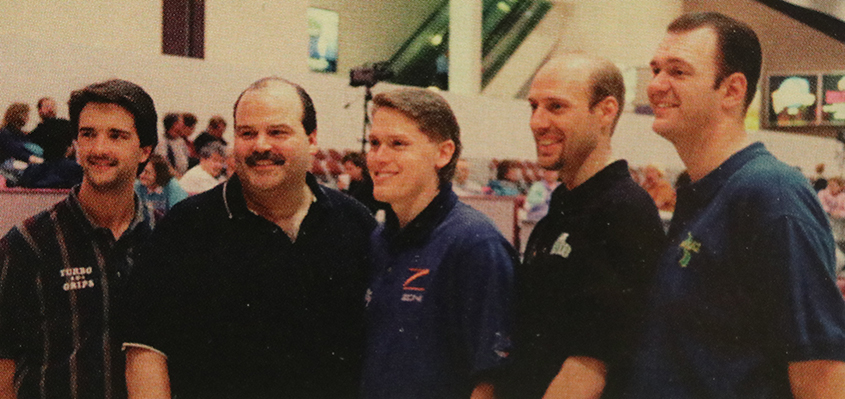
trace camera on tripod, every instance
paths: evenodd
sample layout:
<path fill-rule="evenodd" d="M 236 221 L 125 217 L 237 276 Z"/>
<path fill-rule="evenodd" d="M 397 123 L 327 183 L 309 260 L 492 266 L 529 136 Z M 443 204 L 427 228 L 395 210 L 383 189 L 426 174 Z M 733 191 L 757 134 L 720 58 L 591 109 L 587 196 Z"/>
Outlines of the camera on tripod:
<path fill-rule="evenodd" d="M 381 81 L 389 79 L 393 77 L 393 73 L 389 68 L 389 62 L 385 61 L 380 62 L 370 63 L 350 69 L 350 86 L 355 87 L 366 86 L 367 88 L 371 88 Z"/>

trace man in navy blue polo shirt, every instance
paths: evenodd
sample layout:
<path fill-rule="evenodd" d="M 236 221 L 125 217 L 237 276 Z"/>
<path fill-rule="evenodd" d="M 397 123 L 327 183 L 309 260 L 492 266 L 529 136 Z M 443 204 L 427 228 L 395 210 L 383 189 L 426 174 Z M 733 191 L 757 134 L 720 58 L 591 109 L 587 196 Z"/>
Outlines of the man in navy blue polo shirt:
<path fill-rule="evenodd" d="M 123 313 L 122 302 L 127 277 L 133 266 L 136 250 L 151 232 L 133 188 L 134 181 L 157 142 L 156 113 L 152 99 L 141 87 L 127 81 L 112 80 L 91 85 L 72 93 L 68 104 L 72 128 L 76 135 L 77 159 L 84 172 L 82 184 L 73 189 L 66 199 L 14 228 L 0 241 L 0 397 L 37 398 L 125 398 L 124 364 L 119 333 Z"/>
<path fill-rule="evenodd" d="M 646 321 L 647 330 L 636 356 L 635 371 L 624 388 L 629 397 L 645 398 L 733 397 L 742 398 L 843 397 L 845 388 L 845 305 L 833 281 L 834 245 L 827 219 L 806 179 L 790 167 L 775 159 L 761 143 L 750 144 L 744 128 L 744 117 L 755 92 L 762 60 L 761 47 L 753 30 L 745 24 L 717 13 L 686 14 L 672 22 L 651 63 L 653 77 L 647 91 L 655 116 L 652 129 L 672 143 L 688 169 L 692 182 L 679 190 L 675 213 L 670 227 L 668 247 L 662 255 Z"/>
<path fill-rule="evenodd" d="M 170 388 L 174 396 L 189 398 L 340 398 L 357 396 L 363 346 L 364 296 L 367 284 L 369 235 L 376 224 L 366 207 L 340 192 L 319 186 L 309 171 L 316 148 L 316 113 L 310 97 L 300 86 L 279 78 L 265 78 L 249 86 L 235 102 L 234 115 L 236 173 L 227 183 L 178 203 L 158 225 L 130 283 L 130 308 L 135 319 L 127 339 L 127 381 L 130 397 L 168 397 Z"/>
<path fill-rule="evenodd" d="M 517 324 L 513 355 L 513 376 L 506 390 L 512 398 L 566 397 L 597 397 L 612 387 L 613 378 L 623 372 L 633 337 L 637 334 L 648 283 L 664 240 L 664 235 L 656 206 L 647 193 L 633 181 L 624 160 L 611 163 L 611 137 L 624 103 L 625 89 L 620 70 L 607 60 L 583 55 L 570 55 L 552 60 L 541 68 L 532 83 L 529 93 L 532 115 L 530 123 L 537 146 L 538 164 L 546 169 L 559 171 L 563 184 L 553 191 L 548 214 L 538 222 L 528 241 L 523 263 L 516 271 L 517 293 Z"/>

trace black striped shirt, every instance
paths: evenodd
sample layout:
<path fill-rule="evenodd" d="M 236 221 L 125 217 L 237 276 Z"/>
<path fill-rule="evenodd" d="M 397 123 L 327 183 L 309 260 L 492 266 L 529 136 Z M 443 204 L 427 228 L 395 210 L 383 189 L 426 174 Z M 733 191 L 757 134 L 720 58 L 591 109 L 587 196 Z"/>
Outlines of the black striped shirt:
<path fill-rule="evenodd" d="M 0 358 L 14 360 L 16 364 L 15 383 L 19 398 L 120 398 L 125 396 L 124 359 L 120 347 L 120 316 L 122 285 L 132 267 L 135 249 L 150 235 L 150 227 L 146 224 L 136 198 L 136 215 L 129 227 L 117 241 L 109 229 L 94 226 L 80 206 L 77 186 L 67 198 L 10 230 L 0 241 Z"/>

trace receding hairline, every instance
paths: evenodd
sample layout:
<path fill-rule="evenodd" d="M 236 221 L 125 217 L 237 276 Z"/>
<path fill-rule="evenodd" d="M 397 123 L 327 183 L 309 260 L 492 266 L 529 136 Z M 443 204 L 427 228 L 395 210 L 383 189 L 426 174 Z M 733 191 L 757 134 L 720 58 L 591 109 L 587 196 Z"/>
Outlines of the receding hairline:
<path fill-rule="evenodd" d="M 243 91 L 238 99 L 233 118 L 234 127 L 238 127 L 237 116 L 237 112 L 240 108 L 243 100 L 246 96 L 255 93 L 265 93 L 277 98 L 285 98 L 277 94 L 288 92 L 292 100 L 298 105 L 299 113 L 297 120 L 302 120 L 305 113 L 305 107 L 295 87 L 291 83 L 284 80 L 276 79 L 264 79 L 251 85 Z"/>

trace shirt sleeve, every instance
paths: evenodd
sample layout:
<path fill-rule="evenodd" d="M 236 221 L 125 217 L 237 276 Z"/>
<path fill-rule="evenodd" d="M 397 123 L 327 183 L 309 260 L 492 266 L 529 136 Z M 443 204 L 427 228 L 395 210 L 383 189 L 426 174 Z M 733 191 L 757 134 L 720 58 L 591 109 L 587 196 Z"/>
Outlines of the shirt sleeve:
<path fill-rule="evenodd" d="M 824 360 L 836 360 L 845 361 L 845 302 L 836 286 L 833 271 L 834 260 L 832 239 L 824 227 L 784 215 L 768 225 L 756 246 L 749 249 L 762 254 L 762 261 L 755 270 L 759 273 L 758 278 L 761 283 L 760 295 L 770 306 L 769 314 L 774 324 L 767 330 L 772 334 L 768 339 L 773 349 L 789 361 Z"/>
<path fill-rule="evenodd" d="M 0 358 L 9 359 L 17 358 L 23 346 L 23 325 L 25 318 L 24 311 L 28 308 L 23 300 L 25 288 L 29 286 L 26 282 L 31 282 L 34 278 L 23 278 L 21 265 L 27 264 L 33 265 L 35 260 L 31 252 L 24 249 L 24 244 L 14 228 L 10 233 L 0 241 Z"/>
<path fill-rule="evenodd" d="M 456 321 L 459 327 L 456 331 L 461 331 L 461 338 L 470 362 L 470 375 L 478 378 L 490 371 L 506 364 L 511 348 L 511 323 L 510 319 L 513 290 L 513 269 L 517 260 L 514 250 L 502 237 L 494 237 L 476 243 L 462 254 L 458 271 L 459 308 Z"/>

